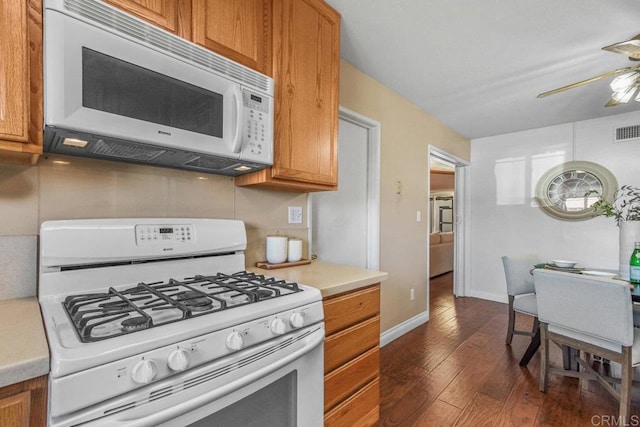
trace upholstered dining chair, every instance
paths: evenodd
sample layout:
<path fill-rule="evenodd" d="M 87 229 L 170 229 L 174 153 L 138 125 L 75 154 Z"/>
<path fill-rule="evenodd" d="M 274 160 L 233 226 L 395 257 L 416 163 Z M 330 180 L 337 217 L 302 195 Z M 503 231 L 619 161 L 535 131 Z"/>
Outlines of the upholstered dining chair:
<path fill-rule="evenodd" d="M 503 256 L 502 259 L 504 269 L 507 288 L 509 309 L 509 316 L 506 343 L 510 345 L 514 334 L 533 337 L 538 329 L 537 308 L 536 298 L 533 278 L 531 271 L 535 265 L 541 262 L 537 255 L 531 254 L 516 256 Z M 515 326 L 516 312 L 528 315 L 533 317 L 533 325 L 530 331 L 515 330 Z"/>
<path fill-rule="evenodd" d="M 619 410 L 620 420 L 630 421 L 631 394 L 633 374 L 632 368 L 640 365 L 640 330 L 633 327 L 632 300 L 628 284 L 620 280 L 538 269 L 533 273 L 537 298 L 541 337 L 540 390 L 546 392 L 549 373 L 596 380 L 620 402 Z M 574 358 L 581 370 L 579 372 L 551 367 L 549 361 L 549 342 L 570 347 L 583 353 L 584 358 L 578 353 Z M 593 354 L 621 364 L 621 379 L 606 377 L 595 371 L 590 365 L 590 357 Z M 612 385 L 617 383 L 621 383 L 619 392 Z"/>

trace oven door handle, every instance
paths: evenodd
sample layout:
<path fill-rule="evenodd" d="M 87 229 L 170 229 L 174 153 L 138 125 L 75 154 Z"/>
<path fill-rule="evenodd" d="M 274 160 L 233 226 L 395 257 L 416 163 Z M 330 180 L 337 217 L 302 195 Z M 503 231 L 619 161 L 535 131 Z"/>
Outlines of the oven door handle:
<path fill-rule="evenodd" d="M 179 404 L 168 407 L 164 410 L 141 418 L 131 418 L 119 421 L 111 420 L 105 425 L 114 426 L 140 427 L 145 426 L 156 425 L 168 422 L 188 412 L 208 404 L 243 387 L 272 373 L 309 353 L 324 342 L 324 324 L 322 323 L 318 328 L 305 338 L 305 345 L 288 355 L 267 366 L 251 372 L 239 379 L 225 386 L 211 390 L 201 395 Z"/>

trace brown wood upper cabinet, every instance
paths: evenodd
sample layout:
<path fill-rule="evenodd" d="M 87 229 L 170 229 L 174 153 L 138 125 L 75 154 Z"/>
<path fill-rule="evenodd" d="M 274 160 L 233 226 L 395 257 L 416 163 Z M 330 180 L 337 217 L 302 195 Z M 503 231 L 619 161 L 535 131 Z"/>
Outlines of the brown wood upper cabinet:
<path fill-rule="evenodd" d="M 275 83 L 274 165 L 270 168 L 236 178 L 236 186 L 253 186 L 302 192 L 332 190 L 337 188 L 337 147 L 340 15 L 322 0 L 273 0 L 273 72 Z"/>
<path fill-rule="evenodd" d="M 0 0 L 0 161 L 4 162 L 31 165 L 35 164 L 42 153 L 42 128 L 43 124 L 42 89 L 42 5 L 40 0 L 19 1 L 11 0 Z"/>
<path fill-rule="evenodd" d="M 268 75 L 272 74 L 272 58 L 271 54 L 272 38 L 272 0 L 104 0 L 107 2 L 153 24 L 246 66 Z"/>
<path fill-rule="evenodd" d="M 322 0 L 104 0 L 109 3 L 138 17 L 252 68 L 274 77 L 276 90 L 275 98 L 274 163 L 272 168 L 236 178 L 236 184 L 305 192 L 337 189 L 337 145 L 340 15 Z M 35 164 L 42 151 L 43 122 L 42 59 L 42 0 L 13 1 L 0 0 L 0 162 Z"/>
<path fill-rule="evenodd" d="M 173 33 L 177 33 L 179 25 L 178 22 L 178 4 L 182 2 L 179 0 L 103 0 L 107 3 L 117 7 L 137 17 L 142 19 Z"/>
<path fill-rule="evenodd" d="M 192 0 L 192 38 L 194 42 L 246 66 L 268 75 L 272 74 L 271 62 L 272 28 L 272 0 Z"/>

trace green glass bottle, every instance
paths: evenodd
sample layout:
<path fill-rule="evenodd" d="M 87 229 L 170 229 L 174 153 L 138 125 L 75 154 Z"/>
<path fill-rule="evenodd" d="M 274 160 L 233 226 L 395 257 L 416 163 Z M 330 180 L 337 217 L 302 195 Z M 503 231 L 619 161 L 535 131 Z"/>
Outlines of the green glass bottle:
<path fill-rule="evenodd" d="M 630 259 L 630 284 L 640 284 L 640 242 L 635 242 L 635 247 Z"/>

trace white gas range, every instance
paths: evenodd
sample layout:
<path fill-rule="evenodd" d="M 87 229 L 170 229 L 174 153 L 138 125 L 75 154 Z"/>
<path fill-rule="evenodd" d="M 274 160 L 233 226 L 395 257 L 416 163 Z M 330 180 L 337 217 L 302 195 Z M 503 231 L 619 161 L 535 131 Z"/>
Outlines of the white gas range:
<path fill-rule="evenodd" d="M 51 220 L 42 224 L 40 238 L 39 298 L 51 353 L 51 363 L 48 418 L 50 426 L 99 425 L 232 425 L 322 425 L 323 399 L 323 354 L 324 325 L 320 291 L 310 287 L 244 271 L 245 230 L 242 221 L 203 219 L 162 219 Z"/>

